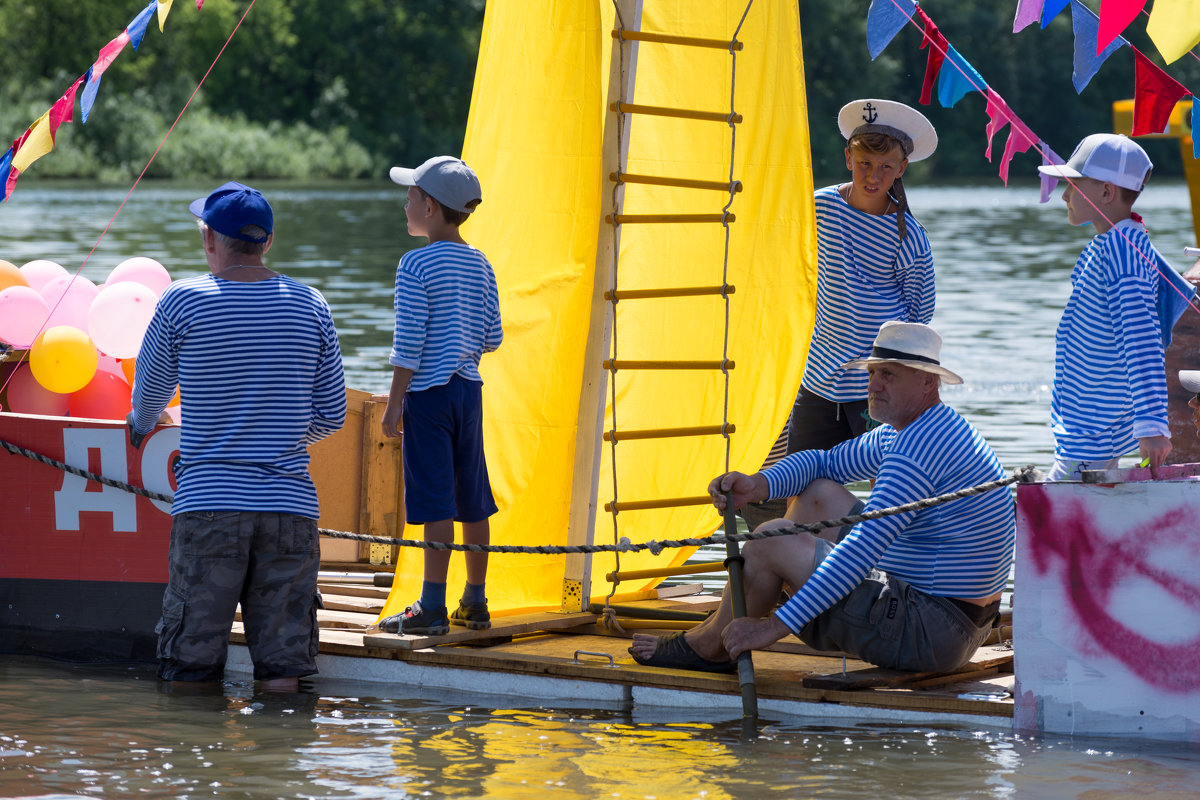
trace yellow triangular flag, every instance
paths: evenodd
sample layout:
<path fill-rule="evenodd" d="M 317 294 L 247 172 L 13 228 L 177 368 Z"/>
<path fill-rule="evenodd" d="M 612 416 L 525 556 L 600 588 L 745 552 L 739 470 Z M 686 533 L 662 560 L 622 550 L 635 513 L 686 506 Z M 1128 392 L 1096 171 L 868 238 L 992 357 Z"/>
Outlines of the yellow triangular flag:
<path fill-rule="evenodd" d="M 157 13 L 157 17 L 160 30 L 160 34 L 163 30 L 165 21 L 170 11 L 173 1 L 174 0 L 158 0 Z"/>
<path fill-rule="evenodd" d="M 1186 53 L 1200 41 L 1200 4 L 1193 0 L 1156 0 L 1151 11 L 1146 32 L 1168 65 Z"/>
<path fill-rule="evenodd" d="M 20 148 L 13 156 L 11 167 L 23 173 L 39 158 L 51 152 L 53 148 L 53 138 L 49 122 L 49 110 L 31 126 Z"/>

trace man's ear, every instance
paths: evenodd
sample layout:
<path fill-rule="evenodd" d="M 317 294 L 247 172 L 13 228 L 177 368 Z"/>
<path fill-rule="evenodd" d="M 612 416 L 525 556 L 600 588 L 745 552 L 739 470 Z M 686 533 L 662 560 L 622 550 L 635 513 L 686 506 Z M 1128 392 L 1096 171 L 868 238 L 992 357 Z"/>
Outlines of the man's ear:
<path fill-rule="evenodd" d="M 270 249 L 273 243 L 273 233 L 268 235 L 268 238 L 263 249 L 263 255 L 265 255 Z"/>

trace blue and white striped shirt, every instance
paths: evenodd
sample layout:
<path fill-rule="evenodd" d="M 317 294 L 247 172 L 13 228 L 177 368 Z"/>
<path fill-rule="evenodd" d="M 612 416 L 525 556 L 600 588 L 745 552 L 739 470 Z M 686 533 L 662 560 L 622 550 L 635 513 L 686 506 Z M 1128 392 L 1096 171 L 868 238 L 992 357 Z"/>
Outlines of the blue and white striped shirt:
<path fill-rule="evenodd" d="M 1093 238 L 1080 255 L 1071 274 L 1072 291 L 1056 332 L 1055 378 L 1053 387 L 1051 413 L 1057 459 L 1093 460 L 1114 458 L 1136 448 L 1138 437 L 1169 436 L 1163 338 L 1157 307 L 1158 276 L 1155 265 L 1161 260 L 1141 224 L 1125 219 L 1108 231 Z"/>
<path fill-rule="evenodd" d="M 178 281 L 163 291 L 137 357 L 133 400 L 135 431 L 148 433 L 180 385 L 182 425 L 173 514 L 199 510 L 274 511 L 318 519 L 318 496 L 308 471 L 308 446 L 342 428 L 346 413 L 346 398 L 340 349 L 330 309 L 320 292 L 283 275 L 258 282 L 235 282 L 208 275 Z"/>
<path fill-rule="evenodd" d="M 393 346 L 389 361 L 392 365 L 412 370 L 414 374 L 407 390 L 417 391 L 446 384 L 455 373 L 475 382 L 483 382 L 477 370 L 482 353 L 497 350 L 503 338 L 496 281 L 491 265 L 482 253 L 469 245 L 441 241 L 404 253 L 396 272 L 394 303 L 396 318 Z"/>
<path fill-rule="evenodd" d="M 935 281 L 930 244 L 925 230 L 911 214 L 906 214 L 907 237 L 901 243 L 895 214 L 876 216 L 854 209 L 842 197 L 835 185 L 815 191 L 818 255 L 818 288 L 815 326 L 801 385 L 832 402 L 850 402 L 866 399 L 868 375 L 864 370 L 842 371 L 843 363 L 869 356 L 880 325 L 889 320 L 929 323 L 935 308 Z"/>
<path fill-rule="evenodd" d="M 1005 587 L 1012 561 L 1015 536 L 1014 502 L 1009 488 L 1002 488 L 924 509 L 865 521 L 856 525 L 822 562 L 812 576 L 775 614 L 795 633 L 855 588 L 874 567 L 902 578 L 929 595 L 971 599 L 989 597 Z M 865 509 L 871 511 L 905 504 L 1004 478 L 1004 470 L 990 446 L 967 420 L 940 402 L 900 431 L 886 424 L 826 451 L 811 450 L 794 453 L 764 471 L 772 497 L 796 496 L 815 478 L 826 478 L 841 483 L 877 479 Z"/>

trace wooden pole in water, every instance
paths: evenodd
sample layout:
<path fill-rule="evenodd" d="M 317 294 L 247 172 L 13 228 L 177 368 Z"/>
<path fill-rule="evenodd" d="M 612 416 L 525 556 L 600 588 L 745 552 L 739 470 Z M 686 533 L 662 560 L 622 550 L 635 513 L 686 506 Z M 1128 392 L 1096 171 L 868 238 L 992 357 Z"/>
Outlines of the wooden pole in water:
<path fill-rule="evenodd" d="M 724 517 L 727 556 L 724 563 L 727 569 L 732 610 L 734 620 L 746 616 L 746 610 L 743 580 L 743 570 L 744 558 L 740 555 L 738 542 L 730 538 L 737 532 L 737 520 L 733 500 L 733 492 L 725 492 L 726 503 Z M 739 684 L 742 696 L 744 732 L 752 733 L 757 721 L 757 700 L 754 670 L 750 651 L 746 651 L 737 656 Z"/>

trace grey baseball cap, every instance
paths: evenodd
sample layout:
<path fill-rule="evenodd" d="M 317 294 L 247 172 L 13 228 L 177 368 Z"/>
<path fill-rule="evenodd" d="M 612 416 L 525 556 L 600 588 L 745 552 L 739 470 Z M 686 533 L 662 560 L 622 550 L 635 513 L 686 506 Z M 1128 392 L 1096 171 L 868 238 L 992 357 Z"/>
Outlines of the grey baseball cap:
<path fill-rule="evenodd" d="M 449 156 L 437 156 L 429 159 L 417 168 L 392 167 L 389 172 L 391 180 L 400 185 L 418 187 L 446 207 L 461 212 L 470 213 L 475 205 L 482 200 L 480 183 L 474 171 L 460 159 Z"/>

